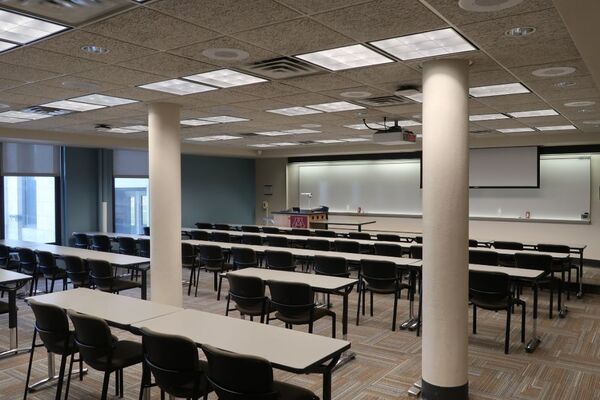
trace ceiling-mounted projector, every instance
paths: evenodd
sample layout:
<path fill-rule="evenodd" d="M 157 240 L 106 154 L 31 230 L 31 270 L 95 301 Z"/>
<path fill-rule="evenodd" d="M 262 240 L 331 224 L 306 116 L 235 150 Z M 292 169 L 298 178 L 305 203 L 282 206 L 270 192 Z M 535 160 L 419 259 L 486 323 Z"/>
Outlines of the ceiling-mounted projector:
<path fill-rule="evenodd" d="M 386 145 L 395 145 L 412 144 L 416 142 L 416 135 L 411 131 L 406 130 L 399 125 L 396 119 L 393 126 L 387 126 L 386 120 L 384 117 L 383 125 L 383 129 L 377 129 L 369 126 L 363 118 L 363 122 L 367 128 L 375 131 L 372 138 L 372 141 L 377 144 Z"/>

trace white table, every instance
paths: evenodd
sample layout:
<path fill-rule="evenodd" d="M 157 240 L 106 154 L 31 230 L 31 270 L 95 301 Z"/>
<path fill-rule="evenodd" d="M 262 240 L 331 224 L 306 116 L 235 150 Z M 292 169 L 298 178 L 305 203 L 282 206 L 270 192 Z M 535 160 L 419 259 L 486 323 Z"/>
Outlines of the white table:
<path fill-rule="evenodd" d="M 30 348 L 18 349 L 17 317 L 16 292 L 28 282 L 32 280 L 32 276 L 4 269 L 0 269 L 0 290 L 8 292 L 8 302 L 7 306 L 8 310 L 10 338 L 9 339 L 9 350 L 0 353 L 0 358 L 11 356 L 23 352 L 30 351 Z"/>
<path fill-rule="evenodd" d="M 253 322 L 245 320 L 227 317 L 195 310 L 187 309 L 179 312 L 133 324 L 135 328 L 147 328 L 160 333 L 181 335 L 190 339 L 200 346 L 207 344 L 228 351 L 265 358 L 276 368 L 296 373 L 304 374 L 314 372 L 323 373 L 323 400 L 331 400 L 331 375 L 333 368 L 342 353 L 351 347 L 350 342 Z"/>

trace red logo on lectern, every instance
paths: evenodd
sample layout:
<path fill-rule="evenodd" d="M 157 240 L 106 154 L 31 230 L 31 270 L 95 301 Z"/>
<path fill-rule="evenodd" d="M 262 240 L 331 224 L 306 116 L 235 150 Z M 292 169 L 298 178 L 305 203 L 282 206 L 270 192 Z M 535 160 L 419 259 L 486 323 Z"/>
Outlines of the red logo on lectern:
<path fill-rule="evenodd" d="M 290 216 L 290 226 L 293 228 L 308 228 L 308 216 Z"/>

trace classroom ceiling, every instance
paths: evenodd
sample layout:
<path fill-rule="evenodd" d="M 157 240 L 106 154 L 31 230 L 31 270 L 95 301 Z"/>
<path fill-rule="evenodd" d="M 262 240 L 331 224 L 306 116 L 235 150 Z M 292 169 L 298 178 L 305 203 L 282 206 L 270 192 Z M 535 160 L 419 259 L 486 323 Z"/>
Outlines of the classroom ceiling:
<path fill-rule="evenodd" d="M 529 93 L 470 98 L 470 115 L 504 114 L 497 118 L 470 122 L 471 135 L 475 138 L 506 139 L 528 136 L 530 141 L 543 143 L 551 135 L 567 142 L 600 142 L 600 92 L 551 0 L 421 0 L 153 0 L 144 2 L 131 0 L 58 1 L 28 0 L 0 0 L 0 11 L 18 11 L 68 28 L 46 38 L 17 46 L 0 53 L 0 122 L 2 136 L 18 139 L 29 131 L 46 131 L 49 139 L 59 133 L 85 136 L 87 141 L 108 137 L 126 143 L 146 140 L 146 131 L 124 133 L 133 126 L 142 129 L 147 123 L 147 102 L 170 102 L 182 104 L 182 138 L 188 146 L 256 151 L 281 155 L 292 150 L 295 154 L 327 152 L 333 149 L 390 151 L 390 147 L 371 143 L 371 131 L 364 129 L 362 119 L 373 126 L 384 119 L 402 121 L 407 128 L 420 135 L 421 103 L 394 95 L 403 85 L 420 89 L 422 63 L 431 57 L 402 61 L 376 48 L 372 43 L 381 40 L 448 28 L 453 28 L 477 49 L 448 56 L 470 59 L 470 87 L 522 83 Z M 261 82 L 226 88 L 209 87 L 208 91 L 185 95 L 176 95 L 139 86 L 224 69 L 232 70 L 260 78 Z M 99 94 L 137 101 L 124 104 L 29 121 L 11 118 L 23 115 L 4 113 L 92 94 Z M 361 44 L 388 58 L 384 64 L 333 71 L 305 61 L 297 55 Z M 349 101 L 351 111 L 321 112 L 309 109 L 310 114 L 289 116 L 267 111 Z M 534 32 L 525 36 L 511 36 L 506 33 L 513 28 L 534 28 Z M 504 9 L 497 11 L 471 11 L 464 8 L 489 5 Z M 550 109 L 541 116 L 527 117 L 514 113 Z"/>

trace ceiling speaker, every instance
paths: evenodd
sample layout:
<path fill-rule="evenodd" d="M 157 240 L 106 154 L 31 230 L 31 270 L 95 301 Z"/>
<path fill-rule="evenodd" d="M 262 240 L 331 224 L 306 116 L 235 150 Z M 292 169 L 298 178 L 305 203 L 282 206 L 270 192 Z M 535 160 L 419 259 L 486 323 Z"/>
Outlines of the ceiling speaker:
<path fill-rule="evenodd" d="M 515 6 L 523 2 L 523 0 L 458 0 L 458 6 L 467 11 L 480 12 L 495 12 L 510 8 Z"/>

